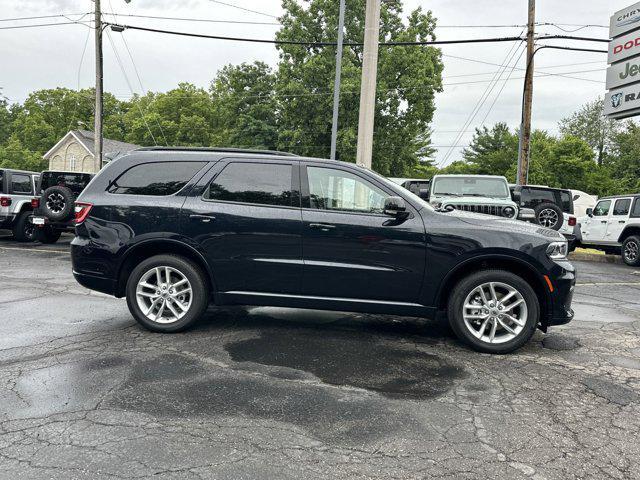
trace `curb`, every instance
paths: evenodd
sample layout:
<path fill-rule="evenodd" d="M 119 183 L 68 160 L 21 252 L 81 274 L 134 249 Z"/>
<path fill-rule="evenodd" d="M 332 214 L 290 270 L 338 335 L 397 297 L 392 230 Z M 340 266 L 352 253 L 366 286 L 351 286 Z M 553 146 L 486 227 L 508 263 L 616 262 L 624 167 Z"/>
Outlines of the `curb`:
<path fill-rule="evenodd" d="M 579 252 L 573 252 L 569 254 L 569 260 L 582 261 L 600 263 L 610 263 L 623 265 L 624 263 L 620 255 L 602 254 L 595 254 Z"/>

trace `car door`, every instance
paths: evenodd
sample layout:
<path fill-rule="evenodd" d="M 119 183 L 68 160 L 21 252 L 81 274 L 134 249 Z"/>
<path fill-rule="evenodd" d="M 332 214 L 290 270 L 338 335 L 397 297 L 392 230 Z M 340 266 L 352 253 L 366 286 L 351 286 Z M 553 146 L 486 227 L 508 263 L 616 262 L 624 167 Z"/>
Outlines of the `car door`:
<path fill-rule="evenodd" d="M 298 161 L 233 158 L 220 160 L 203 178 L 194 190 L 183 211 L 184 233 L 194 241 L 205 254 L 212 271 L 218 292 L 232 292 L 236 295 L 279 293 L 299 294 L 302 277 L 302 243 Z"/>
<path fill-rule="evenodd" d="M 425 229 L 422 219 L 408 203 L 409 216 L 402 221 L 383 214 L 384 201 L 389 196 L 398 195 L 373 177 L 346 166 L 302 162 L 301 167 L 303 206 L 302 212 L 304 267 L 303 290 L 305 295 L 322 297 L 404 302 L 417 302 L 422 283 L 425 266 Z"/>
<path fill-rule="evenodd" d="M 631 197 L 627 198 L 620 198 L 615 200 L 608 224 L 606 236 L 608 241 L 617 242 L 620 235 L 626 226 L 627 221 L 629 220 L 629 216 L 632 199 Z"/>
<path fill-rule="evenodd" d="M 613 199 L 606 199 L 598 202 L 593 210 L 592 216 L 588 216 L 584 221 L 581 228 L 582 237 L 584 243 L 607 243 L 607 230 Z"/>

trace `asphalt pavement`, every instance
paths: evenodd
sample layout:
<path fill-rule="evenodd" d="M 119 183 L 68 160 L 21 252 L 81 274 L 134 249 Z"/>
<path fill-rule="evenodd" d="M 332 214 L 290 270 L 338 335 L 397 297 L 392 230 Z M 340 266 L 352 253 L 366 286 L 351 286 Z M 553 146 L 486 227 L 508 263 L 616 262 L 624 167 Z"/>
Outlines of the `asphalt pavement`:
<path fill-rule="evenodd" d="M 149 333 L 136 325 L 122 300 L 87 291 L 71 277 L 67 235 L 56 245 L 18 244 L 0 234 L 0 479 L 105 479 L 109 478 L 198 479 L 338 478 L 563 479 L 640 479 L 640 271 L 622 265 L 576 262 L 579 274 L 574 303 L 576 318 L 571 324 L 535 334 L 532 342 L 512 355 L 496 356 L 476 353 L 461 345 L 441 322 L 411 318 L 268 308 L 209 309 L 204 320 L 190 332 L 168 335 Z"/>

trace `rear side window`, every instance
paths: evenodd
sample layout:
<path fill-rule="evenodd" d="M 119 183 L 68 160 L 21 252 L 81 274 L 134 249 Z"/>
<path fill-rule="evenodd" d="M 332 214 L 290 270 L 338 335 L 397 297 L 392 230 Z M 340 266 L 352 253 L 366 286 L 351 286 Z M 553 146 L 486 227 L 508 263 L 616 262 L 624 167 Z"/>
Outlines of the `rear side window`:
<path fill-rule="evenodd" d="M 4 171 L 0 170 L 0 193 L 5 193 L 4 190 Z"/>
<path fill-rule="evenodd" d="M 31 178 L 29 175 L 21 174 L 17 174 L 15 173 L 11 175 L 11 192 L 17 194 L 32 194 L 32 189 Z"/>
<path fill-rule="evenodd" d="M 255 163 L 235 162 L 227 165 L 210 184 L 204 195 L 204 199 L 267 205 L 292 206 L 292 166 L 288 164 Z"/>
<path fill-rule="evenodd" d="M 616 201 L 614 206 L 613 215 L 627 215 L 629 212 L 630 207 L 631 203 L 631 199 L 620 199 Z"/>
<path fill-rule="evenodd" d="M 77 195 L 81 193 L 92 178 L 92 174 L 47 171 L 42 174 L 40 178 L 40 191 L 43 191 L 52 186 L 63 186 L 68 188 Z"/>
<path fill-rule="evenodd" d="M 571 192 L 567 191 L 561 191 L 560 194 L 562 210 L 566 213 L 573 214 L 573 205 L 572 196 Z"/>
<path fill-rule="evenodd" d="M 631 214 L 632 217 L 640 217 L 640 198 L 638 197 L 636 197 Z"/>
<path fill-rule="evenodd" d="M 112 183 L 108 189 L 108 193 L 151 196 L 165 196 L 174 194 L 183 188 L 207 162 L 162 162 L 160 163 L 146 163 L 135 166 L 126 171 Z"/>

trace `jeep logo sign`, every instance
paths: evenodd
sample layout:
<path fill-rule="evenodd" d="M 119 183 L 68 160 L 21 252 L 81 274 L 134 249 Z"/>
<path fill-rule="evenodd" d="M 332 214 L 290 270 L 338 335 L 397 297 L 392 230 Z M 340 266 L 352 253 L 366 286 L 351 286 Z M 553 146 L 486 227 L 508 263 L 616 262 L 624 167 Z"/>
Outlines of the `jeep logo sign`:
<path fill-rule="evenodd" d="M 618 36 L 640 27 L 640 1 L 638 3 L 614 13 L 610 19 L 610 38 L 614 38 Z"/>
<path fill-rule="evenodd" d="M 615 39 L 609 43 L 608 59 L 608 63 L 615 63 L 640 54 L 640 32 L 631 32 L 631 33 Z"/>
<path fill-rule="evenodd" d="M 606 88 L 611 89 L 616 88 L 636 82 L 640 82 L 640 57 L 638 58 L 612 65 L 607 69 L 606 82 Z"/>

